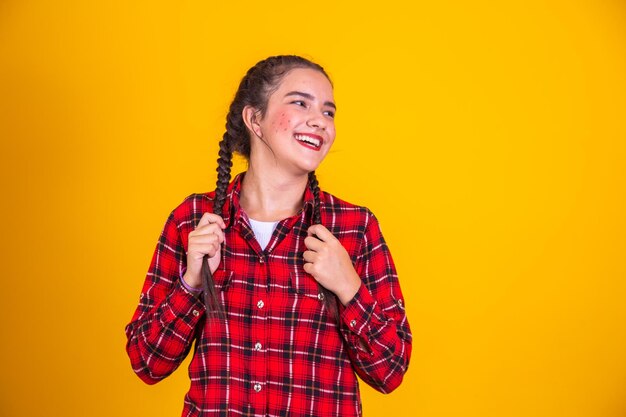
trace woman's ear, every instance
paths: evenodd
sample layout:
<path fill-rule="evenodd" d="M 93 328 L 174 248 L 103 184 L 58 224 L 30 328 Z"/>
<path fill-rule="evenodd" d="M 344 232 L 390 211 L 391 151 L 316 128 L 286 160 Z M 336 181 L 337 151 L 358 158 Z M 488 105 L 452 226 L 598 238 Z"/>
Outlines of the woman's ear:
<path fill-rule="evenodd" d="M 261 128 L 259 122 L 259 111 L 251 106 L 247 105 L 249 106 L 245 106 L 242 112 L 242 116 L 243 120 L 249 131 L 253 133 L 258 137 L 262 139 L 262 133 Z"/>

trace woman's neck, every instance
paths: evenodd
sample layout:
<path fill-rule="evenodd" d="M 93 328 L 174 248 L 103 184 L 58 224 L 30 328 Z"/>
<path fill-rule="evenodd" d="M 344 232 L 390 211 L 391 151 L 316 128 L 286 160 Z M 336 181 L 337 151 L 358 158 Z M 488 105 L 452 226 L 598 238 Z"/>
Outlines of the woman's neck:
<path fill-rule="evenodd" d="M 261 221 L 278 221 L 295 215 L 302 208 L 304 192 L 308 183 L 308 175 L 303 176 L 287 178 L 279 176 L 258 174 L 250 166 L 243 179 L 240 195 L 240 204 L 243 210 L 250 218 Z"/>

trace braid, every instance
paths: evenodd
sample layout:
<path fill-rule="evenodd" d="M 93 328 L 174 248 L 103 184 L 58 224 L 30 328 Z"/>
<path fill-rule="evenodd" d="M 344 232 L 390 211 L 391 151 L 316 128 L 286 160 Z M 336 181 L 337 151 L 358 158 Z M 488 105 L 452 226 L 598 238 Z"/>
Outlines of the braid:
<path fill-rule="evenodd" d="M 321 224 L 320 202 L 319 193 L 319 184 L 314 171 L 309 173 L 309 182 L 312 192 L 314 196 L 314 205 L 313 224 Z"/>
<path fill-rule="evenodd" d="M 314 196 L 313 219 L 313 224 L 321 224 L 320 194 L 319 184 L 314 171 L 309 173 L 309 185 Z M 318 289 L 324 296 L 324 303 L 333 318 L 339 323 L 339 312 L 337 302 L 337 298 L 333 292 L 322 286 L 318 282 Z"/>
<path fill-rule="evenodd" d="M 219 145 L 220 146 L 217 171 L 218 175 L 217 184 L 214 199 L 213 212 L 223 218 L 223 210 L 226 197 L 226 192 L 230 181 L 232 162 L 231 137 L 229 133 L 227 123 L 227 131 L 224 133 L 223 138 Z M 205 255 L 202 263 L 201 274 L 203 286 L 204 300 L 207 314 L 213 313 L 219 318 L 225 318 L 225 313 L 224 308 L 218 297 L 213 278 L 208 262 L 208 255 Z"/>
<path fill-rule="evenodd" d="M 224 135 L 222 140 L 219 145 L 220 149 L 219 151 L 218 166 L 216 170 L 218 174 L 216 187 L 215 198 L 213 208 L 213 212 L 223 218 L 223 209 L 226 197 L 226 192 L 231 178 L 232 158 L 233 154 L 230 148 L 230 136 L 229 138 L 228 130 Z"/>

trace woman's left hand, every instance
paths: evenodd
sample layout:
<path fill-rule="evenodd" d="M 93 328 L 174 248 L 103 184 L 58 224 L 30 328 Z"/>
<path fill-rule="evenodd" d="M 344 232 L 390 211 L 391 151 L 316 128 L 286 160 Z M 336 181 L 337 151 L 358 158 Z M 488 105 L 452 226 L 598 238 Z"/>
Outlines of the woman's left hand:
<path fill-rule="evenodd" d="M 309 235 L 303 240 L 307 249 L 303 255 L 305 261 L 304 270 L 311 275 L 324 287 L 336 294 L 342 304 L 346 305 L 358 291 L 362 282 L 355 270 L 349 255 L 341 243 L 327 228 L 320 224 L 312 225 L 307 231 Z"/>

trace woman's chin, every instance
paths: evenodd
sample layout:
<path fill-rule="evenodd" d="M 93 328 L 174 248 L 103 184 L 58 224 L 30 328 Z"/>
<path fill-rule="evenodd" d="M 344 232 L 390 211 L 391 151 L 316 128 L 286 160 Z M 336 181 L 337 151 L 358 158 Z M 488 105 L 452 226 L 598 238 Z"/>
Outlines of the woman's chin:
<path fill-rule="evenodd" d="M 316 170 L 317 170 L 321 163 L 321 161 L 312 161 L 309 163 L 303 164 L 299 164 L 303 174 L 307 174 Z"/>

